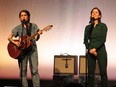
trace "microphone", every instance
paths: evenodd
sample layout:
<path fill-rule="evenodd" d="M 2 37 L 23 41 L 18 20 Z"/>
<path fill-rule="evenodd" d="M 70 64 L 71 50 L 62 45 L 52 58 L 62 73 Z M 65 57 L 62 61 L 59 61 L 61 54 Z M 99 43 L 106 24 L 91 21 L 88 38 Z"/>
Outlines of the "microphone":
<path fill-rule="evenodd" d="M 24 19 L 21 21 L 23 28 L 25 24 L 27 29 L 28 26 L 27 23 L 28 25 L 28 21 L 27 21 Z"/>
<path fill-rule="evenodd" d="M 91 17 L 89 23 L 93 24 L 95 20 L 94 17 Z"/>
<path fill-rule="evenodd" d="M 22 22 L 22 24 L 26 24 L 26 20 L 24 19 L 20 22 Z"/>

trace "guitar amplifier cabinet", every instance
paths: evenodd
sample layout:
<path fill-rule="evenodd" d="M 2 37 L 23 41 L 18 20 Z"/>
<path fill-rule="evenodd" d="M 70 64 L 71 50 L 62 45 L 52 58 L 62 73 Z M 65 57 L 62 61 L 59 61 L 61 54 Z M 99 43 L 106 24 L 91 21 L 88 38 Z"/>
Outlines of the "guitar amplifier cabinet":
<path fill-rule="evenodd" d="M 79 56 L 79 74 L 86 74 L 86 71 L 88 74 L 88 68 L 86 66 L 87 65 L 86 62 L 86 57 L 84 55 L 80 55 L 82 56 Z M 97 76 L 100 72 L 98 62 L 96 59 L 96 66 L 95 73 Z M 86 69 L 86 67 L 87 68 L 87 72 Z"/>
<path fill-rule="evenodd" d="M 65 55 L 67 56 L 63 55 L 55 55 L 54 58 L 54 74 L 61 74 L 59 75 L 64 74 L 76 75 L 77 73 L 77 66 L 78 68 L 77 64 L 77 60 L 78 60 L 76 55 Z"/>

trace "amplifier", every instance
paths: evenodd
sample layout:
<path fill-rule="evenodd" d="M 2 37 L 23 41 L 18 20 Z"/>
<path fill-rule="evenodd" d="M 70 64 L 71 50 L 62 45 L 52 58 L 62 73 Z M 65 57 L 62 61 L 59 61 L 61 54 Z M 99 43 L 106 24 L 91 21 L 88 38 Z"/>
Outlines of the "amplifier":
<path fill-rule="evenodd" d="M 88 63 L 85 61 L 87 61 L 85 56 L 84 55 L 80 55 L 82 56 L 79 56 L 79 74 L 86 74 L 86 71 L 88 74 L 88 67 L 85 65 L 89 65 L 85 63 Z M 98 62 L 96 59 L 96 65 L 95 74 L 99 74 L 100 72 Z M 86 70 L 87 67 L 87 72 Z"/>
<path fill-rule="evenodd" d="M 78 68 L 77 63 L 77 56 L 75 55 L 65 55 L 67 56 L 63 55 L 55 55 L 54 58 L 54 74 L 67 74 L 76 75 L 77 73 L 77 66 Z"/>

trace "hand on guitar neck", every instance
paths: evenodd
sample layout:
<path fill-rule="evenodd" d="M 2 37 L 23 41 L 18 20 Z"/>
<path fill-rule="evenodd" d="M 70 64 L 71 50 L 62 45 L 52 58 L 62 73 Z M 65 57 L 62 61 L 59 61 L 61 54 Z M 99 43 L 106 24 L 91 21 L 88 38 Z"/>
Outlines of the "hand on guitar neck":
<path fill-rule="evenodd" d="M 42 31 L 47 31 L 51 29 L 53 26 L 54 25 L 49 25 L 47 26 L 41 30 L 38 31 L 38 35 L 40 35 L 44 32 Z"/>
<path fill-rule="evenodd" d="M 37 32 L 38 34 L 39 35 L 43 34 L 43 30 L 40 30 Z"/>
<path fill-rule="evenodd" d="M 51 29 L 53 26 L 54 25 L 49 25 L 44 28 L 40 30 L 39 29 L 35 35 L 35 38 L 37 42 L 39 38 L 39 35 L 43 34 L 43 31 L 47 31 Z"/>

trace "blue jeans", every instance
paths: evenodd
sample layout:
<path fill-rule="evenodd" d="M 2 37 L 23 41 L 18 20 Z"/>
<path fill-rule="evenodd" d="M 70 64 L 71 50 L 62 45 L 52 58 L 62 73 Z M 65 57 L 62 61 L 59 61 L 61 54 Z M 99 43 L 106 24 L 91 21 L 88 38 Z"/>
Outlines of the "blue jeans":
<path fill-rule="evenodd" d="M 38 56 L 37 49 L 34 45 L 31 50 L 32 51 L 27 51 L 26 54 L 21 56 L 20 59 L 18 59 L 19 64 L 20 72 L 21 83 L 22 87 L 28 87 L 27 73 L 27 69 L 28 63 L 29 61 L 29 65 L 31 73 L 32 79 L 33 87 L 40 87 L 40 80 L 38 72 Z"/>

